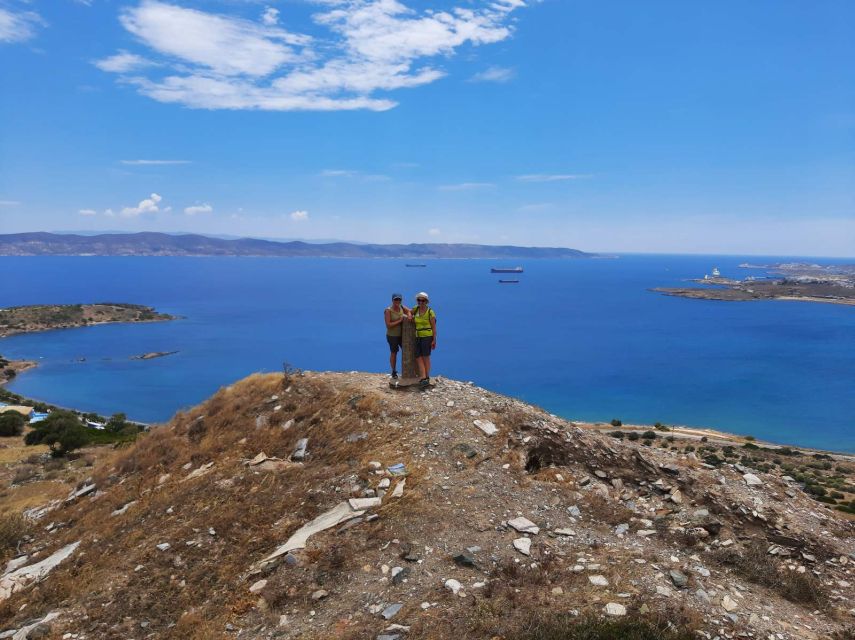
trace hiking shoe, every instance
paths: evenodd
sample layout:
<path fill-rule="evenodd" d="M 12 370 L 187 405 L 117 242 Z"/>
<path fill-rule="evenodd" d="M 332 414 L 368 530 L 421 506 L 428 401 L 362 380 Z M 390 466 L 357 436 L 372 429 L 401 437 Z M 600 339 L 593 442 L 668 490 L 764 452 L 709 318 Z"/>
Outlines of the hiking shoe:
<path fill-rule="evenodd" d="M 397 371 L 392 370 L 391 377 L 393 379 L 397 379 L 398 377 Z"/>
<path fill-rule="evenodd" d="M 419 385 L 424 388 L 429 387 L 430 383 L 429 378 L 424 378 L 419 381 Z"/>

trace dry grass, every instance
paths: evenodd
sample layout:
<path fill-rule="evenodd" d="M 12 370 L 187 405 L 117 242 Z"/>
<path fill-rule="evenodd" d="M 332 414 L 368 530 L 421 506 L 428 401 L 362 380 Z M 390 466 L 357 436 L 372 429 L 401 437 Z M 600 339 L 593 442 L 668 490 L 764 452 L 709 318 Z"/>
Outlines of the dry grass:
<path fill-rule="evenodd" d="M 0 517 L 0 559 L 4 559 L 14 553 L 18 544 L 26 534 L 28 530 L 28 525 L 22 516 L 18 514 L 2 514 Z"/>
<path fill-rule="evenodd" d="M 507 636 L 508 640 L 690 640 L 696 637 L 691 629 L 676 627 L 665 618 L 655 618 L 631 617 L 618 620 L 589 617 L 578 618 L 568 614 L 549 611 L 538 611 L 530 615 L 520 626 L 519 630 Z"/>
<path fill-rule="evenodd" d="M 767 554 L 767 545 L 761 541 L 756 541 L 741 551 L 729 549 L 721 550 L 713 554 L 713 558 L 721 564 L 731 568 L 746 579 L 775 591 L 788 600 L 815 609 L 825 609 L 828 604 L 828 598 L 822 583 L 812 574 L 780 569 L 776 558 Z"/>

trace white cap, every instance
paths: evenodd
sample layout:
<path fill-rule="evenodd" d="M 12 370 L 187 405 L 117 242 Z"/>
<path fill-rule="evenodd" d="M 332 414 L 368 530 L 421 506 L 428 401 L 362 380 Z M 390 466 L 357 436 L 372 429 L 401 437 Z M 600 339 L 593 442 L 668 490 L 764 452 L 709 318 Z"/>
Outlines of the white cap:
<path fill-rule="evenodd" d="M 424 298 L 427 300 L 429 300 L 429 296 L 426 292 L 422 291 L 417 294 L 416 297 L 417 301 L 420 298 Z"/>

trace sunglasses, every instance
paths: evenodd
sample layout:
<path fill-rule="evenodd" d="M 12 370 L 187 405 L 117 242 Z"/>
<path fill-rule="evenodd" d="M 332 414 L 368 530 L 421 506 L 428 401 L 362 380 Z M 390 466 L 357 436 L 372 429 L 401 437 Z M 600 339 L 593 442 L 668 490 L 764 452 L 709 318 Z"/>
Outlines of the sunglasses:
<path fill-rule="evenodd" d="M 427 302 L 427 299 L 422 298 L 418 298 L 417 301 L 418 302 Z"/>

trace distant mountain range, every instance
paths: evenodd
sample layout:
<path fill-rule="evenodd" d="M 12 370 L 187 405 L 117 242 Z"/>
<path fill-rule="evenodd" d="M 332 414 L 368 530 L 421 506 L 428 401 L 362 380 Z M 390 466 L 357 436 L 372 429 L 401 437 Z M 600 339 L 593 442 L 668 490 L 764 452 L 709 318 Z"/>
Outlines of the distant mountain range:
<path fill-rule="evenodd" d="M 248 238 L 228 239 L 193 234 L 175 235 L 154 232 L 89 235 L 31 232 L 33 233 L 0 234 L 0 256 L 35 256 L 56 255 L 79 256 L 232 256 L 275 257 L 318 257 L 448 259 L 481 258 L 511 259 L 552 258 L 587 258 L 596 255 L 569 248 L 501 246 L 469 244 L 359 244 L 347 242 L 335 242 L 320 244 L 298 241 L 283 242 Z"/>

